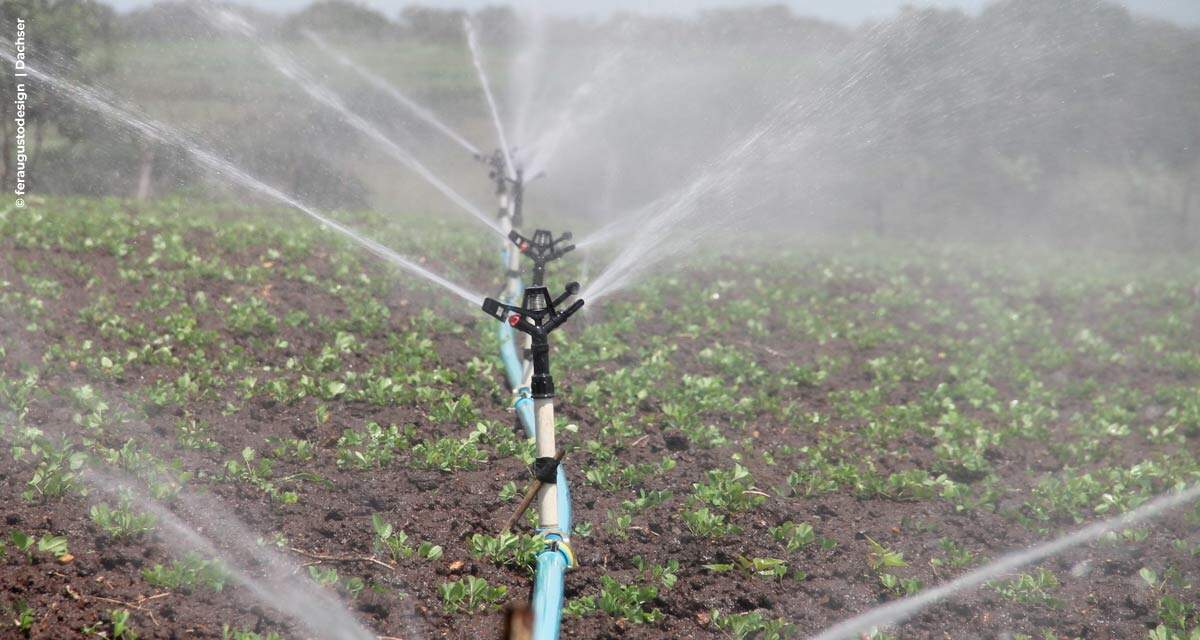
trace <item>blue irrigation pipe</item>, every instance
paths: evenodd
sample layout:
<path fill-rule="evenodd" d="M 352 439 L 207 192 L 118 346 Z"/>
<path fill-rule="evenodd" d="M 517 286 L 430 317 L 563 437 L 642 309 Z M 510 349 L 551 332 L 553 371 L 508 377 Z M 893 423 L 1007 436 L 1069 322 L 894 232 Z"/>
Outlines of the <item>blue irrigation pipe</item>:
<path fill-rule="evenodd" d="M 527 437 L 532 438 L 536 437 L 535 428 L 535 420 L 533 408 L 533 401 L 528 387 L 521 387 L 517 392 L 517 398 L 514 403 L 514 407 L 520 420 L 526 429 Z"/>
<path fill-rule="evenodd" d="M 565 573 L 570 564 L 566 553 L 560 548 L 548 547 L 537 555 L 537 570 L 535 578 L 532 606 L 534 619 L 533 630 L 533 640 L 558 640 L 560 631 L 563 599 L 563 590 Z"/>
<path fill-rule="evenodd" d="M 516 398 L 513 406 L 528 438 L 535 438 L 535 418 L 533 410 L 533 404 L 528 387 L 524 386 L 524 359 L 520 356 L 517 344 L 517 334 L 507 323 L 499 323 L 498 330 L 501 357 L 510 389 L 514 390 Z M 523 290 L 523 283 L 517 278 L 506 289 L 505 303 L 515 303 Z M 510 253 L 515 250 L 510 246 L 504 246 L 501 255 L 502 264 L 507 270 L 511 264 L 512 257 Z"/>
<path fill-rule="evenodd" d="M 556 486 L 558 495 L 557 498 L 559 521 L 559 530 L 569 539 L 572 529 L 572 516 L 571 495 L 565 471 L 564 465 L 560 463 L 557 468 L 557 482 Z"/>
<path fill-rule="evenodd" d="M 508 325 L 500 325 L 501 358 L 504 364 L 507 377 L 516 397 L 513 406 L 524 428 L 528 438 L 535 438 L 535 419 L 533 411 L 533 404 L 528 387 L 522 386 L 523 371 L 522 360 L 517 356 L 516 335 Z"/>
<path fill-rule="evenodd" d="M 553 531 L 542 531 L 547 546 L 538 554 L 532 605 L 534 618 L 533 631 L 533 640 L 558 640 L 560 631 L 566 571 L 576 564 L 569 543 L 572 520 L 571 497 L 564 465 L 558 464 L 556 482 L 559 528 Z"/>

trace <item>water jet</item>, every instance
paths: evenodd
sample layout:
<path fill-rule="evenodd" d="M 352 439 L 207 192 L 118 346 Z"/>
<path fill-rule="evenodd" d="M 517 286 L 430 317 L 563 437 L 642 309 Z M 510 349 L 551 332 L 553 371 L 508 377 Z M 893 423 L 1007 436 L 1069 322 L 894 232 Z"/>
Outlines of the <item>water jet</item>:
<path fill-rule="evenodd" d="M 373 87 L 383 92 L 452 141 L 462 147 L 468 152 L 476 156 L 480 155 L 480 150 L 463 136 L 448 125 L 430 109 L 416 102 L 383 78 L 370 71 L 360 64 L 356 63 L 343 53 L 326 42 L 324 38 L 308 29 L 304 29 L 300 32 L 321 50 L 341 65 L 350 69 L 365 80 Z"/>
<path fill-rule="evenodd" d="M 410 152 L 399 145 L 376 126 L 348 107 L 340 97 L 319 82 L 303 68 L 295 58 L 281 48 L 261 41 L 262 37 L 253 26 L 227 10 L 219 10 L 214 15 L 204 10 L 203 15 L 219 26 L 239 33 L 254 40 L 263 57 L 280 73 L 293 82 L 312 99 L 334 111 L 349 125 L 379 145 L 383 151 L 409 169 L 452 202 L 497 233 L 503 234 L 500 228 L 478 208 L 433 172 Z"/>
<path fill-rule="evenodd" d="M 436 273 L 384 245 L 333 219 L 327 214 L 260 180 L 186 136 L 180 131 L 135 112 L 133 108 L 119 106 L 107 100 L 93 89 L 71 83 L 49 73 L 27 66 L 28 74 L 82 107 L 98 112 L 114 122 L 131 129 L 148 138 L 181 150 L 202 166 L 240 186 L 268 197 L 301 212 L 325 227 L 335 231 L 386 261 L 445 289 L 473 305 L 482 297 Z M 0 57 L 12 62 L 14 58 L 6 50 L 0 49 Z"/>

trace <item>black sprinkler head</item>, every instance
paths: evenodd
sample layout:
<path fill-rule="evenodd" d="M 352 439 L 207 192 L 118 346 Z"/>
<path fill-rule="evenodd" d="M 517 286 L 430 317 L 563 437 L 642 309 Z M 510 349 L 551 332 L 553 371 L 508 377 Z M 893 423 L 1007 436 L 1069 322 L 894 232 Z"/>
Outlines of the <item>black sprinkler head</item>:
<path fill-rule="evenodd" d="M 551 300 L 548 288 L 544 286 L 532 286 L 525 289 L 522 306 L 506 304 L 492 298 L 485 298 L 481 308 L 489 315 L 501 321 L 505 321 L 514 328 L 537 338 L 543 339 L 583 306 L 584 300 L 578 299 L 564 311 L 559 311 L 558 307 L 579 291 L 579 283 L 573 282 L 567 285 L 564 293 Z"/>
<path fill-rule="evenodd" d="M 564 232 L 557 240 L 549 230 L 539 229 L 535 231 L 532 239 L 528 239 L 515 230 L 509 233 L 509 237 L 519 250 L 534 262 L 534 286 L 543 284 L 546 264 L 561 257 L 576 248 L 570 241 L 573 235 L 569 232 Z"/>
<path fill-rule="evenodd" d="M 489 169 L 488 178 L 495 183 L 497 195 L 503 194 L 507 191 L 510 181 L 508 177 L 508 169 L 506 160 L 502 150 L 497 149 L 488 155 L 477 153 L 474 155 L 475 159 L 487 165 Z"/>

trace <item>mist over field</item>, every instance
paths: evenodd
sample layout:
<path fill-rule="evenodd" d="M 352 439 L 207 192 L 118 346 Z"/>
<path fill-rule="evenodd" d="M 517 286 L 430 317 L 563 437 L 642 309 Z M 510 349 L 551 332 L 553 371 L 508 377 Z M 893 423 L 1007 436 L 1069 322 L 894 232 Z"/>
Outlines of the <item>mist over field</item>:
<path fill-rule="evenodd" d="M 1043 239 L 1134 248 L 1191 248 L 1199 232 L 1194 223 L 1200 138 L 1200 36 L 1196 30 L 1135 14 L 1101 1 L 1007 0 L 988 4 L 977 16 L 953 10 L 911 9 L 853 28 L 800 16 L 781 6 L 718 9 L 691 16 L 576 19 L 496 7 L 471 14 L 485 48 L 485 62 L 518 153 L 545 171 L 531 213 L 582 218 L 597 228 L 660 197 L 675 197 L 765 122 L 772 128 L 751 152 L 754 158 L 720 180 L 733 192 L 703 199 L 724 228 L 770 225 L 795 229 L 930 238 Z M 268 182 L 328 207 L 397 209 L 441 204 L 420 179 L 392 166 L 371 142 L 273 68 L 247 38 L 218 29 L 186 4 L 162 3 L 119 15 L 99 4 L 83 4 L 87 17 L 35 19 L 30 59 L 97 86 L 210 142 Z M 326 3 L 287 14 L 250 13 L 264 35 L 301 59 L 308 71 L 478 203 L 486 201 L 473 160 L 303 34 L 314 31 L 350 61 L 412 96 L 489 152 L 497 144 L 466 50 L 460 12 L 410 7 L 391 17 L 353 4 Z M 157 196 L 206 190 L 205 177 L 168 149 L 146 144 L 43 91 L 30 110 L 32 189 L 41 193 Z M 9 24 L 19 2 L 6 4 Z"/>
<path fill-rule="evenodd" d="M 998 0 L 910 6 L 889 2 L 782 4 L 653 2 L 641 13 L 625 2 L 434 5 L 338 0 L 279 2 L 0 0 L 0 638 L 148 640 L 693 638 L 841 640 L 1200 640 L 1200 26 L 1190 5 L 1136 0 Z"/>

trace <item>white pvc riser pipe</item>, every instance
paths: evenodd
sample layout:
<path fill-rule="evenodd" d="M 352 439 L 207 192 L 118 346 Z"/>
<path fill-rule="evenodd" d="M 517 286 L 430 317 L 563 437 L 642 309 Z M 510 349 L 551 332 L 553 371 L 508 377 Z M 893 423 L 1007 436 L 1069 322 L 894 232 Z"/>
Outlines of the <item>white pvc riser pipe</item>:
<path fill-rule="evenodd" d="M 554 409 L 553 398 L 537 398 L 533 401 L 536 418 L 536 440 L 537 456 L 553 458 L 556 454 Z M 543 529 L 558 529 L 559 523 L 557 497 L 558 493 L 556 485 L 552 484 L 543 484 L 538 493 L 539 515 L 539 527 Z"/>

